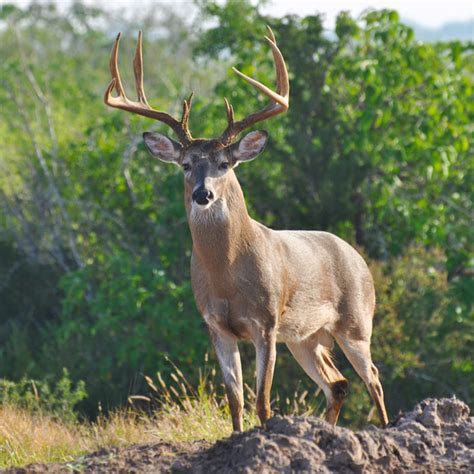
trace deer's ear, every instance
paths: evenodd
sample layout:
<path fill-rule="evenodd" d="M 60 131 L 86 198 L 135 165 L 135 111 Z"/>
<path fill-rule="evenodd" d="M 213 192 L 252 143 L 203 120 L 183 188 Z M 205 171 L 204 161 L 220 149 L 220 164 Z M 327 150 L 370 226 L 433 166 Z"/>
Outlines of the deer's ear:
<path fill-rule="evenodd" d="M 144 132 L 143 136 L 146 146 L 152 155 L 163 161 L 178 164 L 182 149 L 182 145 L 162 134 L 151 132 Z"/>
<path fill-rule="evenodd" d="M 231 152 L 235 163 L 253 160 L 255 158 L 264 150 L 268 137 L 268 133 L 265 131 L 253 131 L 246 135 L 238 142 L 231 146 Z"/>

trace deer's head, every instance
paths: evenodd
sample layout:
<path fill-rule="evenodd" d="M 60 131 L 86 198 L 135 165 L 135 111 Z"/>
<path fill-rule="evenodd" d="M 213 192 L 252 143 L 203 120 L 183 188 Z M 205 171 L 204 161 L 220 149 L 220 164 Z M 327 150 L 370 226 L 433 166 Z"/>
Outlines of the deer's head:
<path fill-rule="evenodd" d="M 288 75 L 283 57 L 276 44 L 275 37 L 268 26 L 269 36 L 265 38 L 271 47 L 275 64 L 277 87 L 276 93 L 259 82 L 245 75 L 234 68 L 235 72 L 261 92 L 270 98 L 270 102 L 265 108 L 238 121 L 234 121 L 234 113 L 232 105 L 225 98 L 228 126 L 218 139 L 193 138 L 188 127 L 189 117 L 192 105 L 192 95 L 184 101 L 182 117 L 178 120 L 166 113 L 151 108 L 146 99 L 143 86 L 142 45 L 141 31 L 139 34 L 135 57 L 133 61 L 138 102 L 130 101 L 126 96 L 122 85 L 118 68 L 118 53 L 120 33 L 115 41 L 109 65 L 112 79 L 105 93 L 104 100 L 107 105 L 158 120 L 170 126 L 180 141 L 174 140 L 165 135 L 153 132 L 145 132 L 143 136 L 147 147 L 151 154 L 166 162 L 173 163 L 181 167 L 185 177 L 186 195 L 191 200 L 189 204 L 196 208 L 207 209 L 220 199 L 224 194 L 229 178 L 234 176 L 232 171 L 240 162 L 252 160 L 263 151 L 268 137 L 266 131 L 252 131 L 237 142 L 234 141 L 243 130 L 259 122 L 286 111 L 289 104 L 289 86 Z M 113 97 L 111 92 L 115 89 L 119 97 Z"/>

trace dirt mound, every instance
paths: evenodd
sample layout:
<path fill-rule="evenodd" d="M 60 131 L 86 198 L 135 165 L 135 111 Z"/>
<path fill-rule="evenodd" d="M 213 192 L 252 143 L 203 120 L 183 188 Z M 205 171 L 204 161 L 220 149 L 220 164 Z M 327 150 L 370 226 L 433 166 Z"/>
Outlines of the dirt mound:
<path fill-rule="evenodd" d="M 274 417 L 268 423 L 267 429 L 254 429 L 246 433 L 236 434 L 211 446 L 204 442 L 175 445 L 164 443 L 135 446 L 130 448 L 105 450 L 83 457 L 67 465 L 33 465 L 10 472 L 70 472 L 74 470 L 84 472 L 133 472 L 214 473 L 237 472 L 245 473 L 264 472 L 370 473 L 391 472 L 474 472 L 474 419 L 469 416 L 469 407 L 457 399 L 427 399 L 416 406 L 413 411 L 402 415 L 385 430 L 372 427 L 356 432 L 345 428 L 333 427 L 315 417 Z"/>

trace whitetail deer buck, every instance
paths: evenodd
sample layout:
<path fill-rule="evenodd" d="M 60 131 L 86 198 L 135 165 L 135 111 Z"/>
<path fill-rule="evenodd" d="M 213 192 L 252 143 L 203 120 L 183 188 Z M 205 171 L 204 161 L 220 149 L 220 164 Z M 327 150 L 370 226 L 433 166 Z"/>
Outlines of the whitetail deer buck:
<path fill-rule="evenodd" d="M 197 139 L 192 137 L 188 127 L 192 95 L 184 103 L 180 122 L 169 114 L 150 108 L 143 90 L 142 41 L 139 33 L 134 65 L 138 102 L 132 102 L 126 97 L 120 78 L 117 61 L 120 35 L 116 39 L 110 61 L 112 80 L 107 88 L 104 99 L 107 105 L 161 121 L 171 127 L 179 139 L 179 143 L 159 133 L 144 133 L 143 137 L 151 154 L 162 160 L 181 166 L 184 172 L 186 212 L 193 242 L 191 265 L 192 286 L 197 306 L 208 327 L 222 371 L 231 412 L 234 431 L 242 431 L 243 398 L 242 373 L 238 344 L 239 340 L 252 341 L 256 349 L 257 377 L 257 413 L 263 425 L 270 416 L 270 393 L 276 356 L 276 342 L 285 342 L 295 358 L 306 372 L 324 391 L 327 401 L 326 420 L 335 425 L 347 390 L 348 382 L 333 364 L 330 352 L 335 339 L 367 387 L 376 405 L 383 426 L 388 423 L 378 371 L 371 359 L 370 345 L 375 299 L 373 280 L 365 261 L 350 245 L 330 233 L 315 231 L 273 231 L 249 217 L 243 194 L 234 170 L 239 163 L 252 160 L 264 150 L 268 135 L 263 131 L 253 131 L 234 143 L 237 136 L 246 128 L 286 111 L 289 105 L 289 80 L 284 60 L 270 27 L 268 41 L 273 53 L 277 82 L 276 92 L 234 69 L 236 73 L 269 98 L 270 102 L 265 108 L 239 121 L 234 121 L 233 107 L 225 99 L 228 126 L 218 139 Z M 119 97 L 110 95 L 114 88 Z"/>

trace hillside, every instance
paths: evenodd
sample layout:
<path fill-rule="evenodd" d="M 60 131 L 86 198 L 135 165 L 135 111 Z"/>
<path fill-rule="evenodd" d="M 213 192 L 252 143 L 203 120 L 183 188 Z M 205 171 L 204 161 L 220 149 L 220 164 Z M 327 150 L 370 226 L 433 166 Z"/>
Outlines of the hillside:
<path fill-rule="evenodd" d="M 267 430 L 256 428 L 247 432 L 235 434 L 212 445 L 206 442 L 182 443 L 178 444 L 162 443 L 137 445 L 124 449 L 115 448 L 101 451 L 82 457 L 71 463 L 50 465 L 34 465 L 6 471 L 10 473 L 77 472 L 195 472 L 200 473 L 249 472 L 362 472 L 366 473 L 387 472 L 474 472 L 474 418 L 469 416 L 469 408 L 464 402 L 453 399 L 425 399 L 411 411 L 394 420 L 389 428 L 383 430 L 370 426 L 364 430 L 355 432 L 345 428 L 333 427 L 315 417 L 300 417 L 276 416 L 269 421 Z"/>

